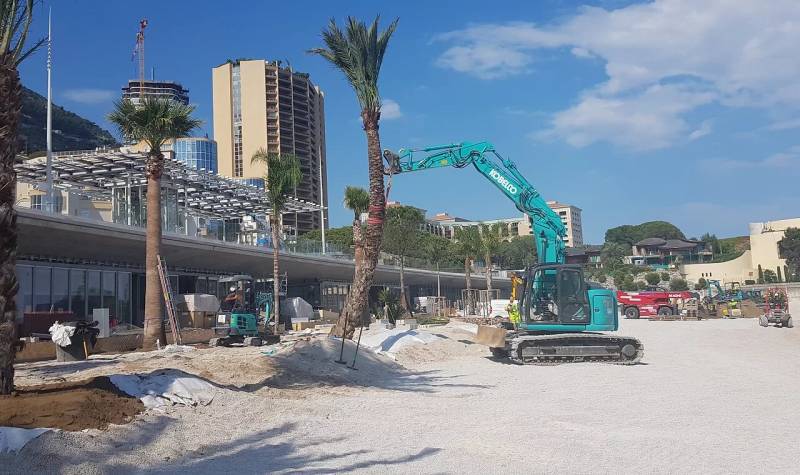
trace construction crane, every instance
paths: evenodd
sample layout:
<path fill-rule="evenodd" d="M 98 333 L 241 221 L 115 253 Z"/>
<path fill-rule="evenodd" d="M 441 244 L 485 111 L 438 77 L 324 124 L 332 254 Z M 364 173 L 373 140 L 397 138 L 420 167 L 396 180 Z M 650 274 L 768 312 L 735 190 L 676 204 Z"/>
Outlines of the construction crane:
<path fill-rule="evenodd" d="M 567 232 L 559 216 L 549 208 L 540 194 L 525 178 L 512 160 L 501 157 L 490 142 L 466 142 L 415 149 L 402 149 L 396 153 L 386 149 L 383 154 L 387 164 L 384 172 L 389 175 L 446 167 L 464 168 L 470 165 L 485 177 L 530 218 L 539 263 L 525 269 L 519 303 L 520 320 L 511 327 L 479 326 L 478 341 L 487 345 L 495 356 L 509 357 L 518 363 L 547 364 L 580 361 L 599 361 L 633 365 L 643 357 L 643 345 L 636 338 L 597 333 L 618 330 L 619 322 L 616 297 L 612 291 L 585 281 L 582 266 L 566 264 L 564 237 Z"/>
<path fill-rule="evenodd" d="M 141 19 L 139 25 L 139 29 L 136 36 L 136 41 L 133 56 L 138 58 L 138 63 L 139 93 L 139 98 L 141 101 L 144 97 L 145 64 L 144 59 L 144 41 L 145 37 L 144 32 L 148 24 L 148 19 Z"/>

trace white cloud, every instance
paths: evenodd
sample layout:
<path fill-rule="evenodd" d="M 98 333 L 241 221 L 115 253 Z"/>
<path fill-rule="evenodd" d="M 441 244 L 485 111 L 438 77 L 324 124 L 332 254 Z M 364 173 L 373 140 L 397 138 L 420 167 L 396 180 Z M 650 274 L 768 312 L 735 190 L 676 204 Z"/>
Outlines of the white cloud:
<path fill-rule="evenodd" d="M 551 128 L 534 135 L 538 138 L 546 139 L 559 138 L 576 147 L 583 147 L 604 140 L 620 146 L 638 151 L 652 150 L 665 147 L 687 135 L 690 127 L 681 115 L 693 108 L 714 101 L 715 93 L 674 85 L 654 85 L 642 92 L 622 97 L 612 97 L 600 95 L 594 92 L 585 95 L 577 105 L 556 114 L 552 120 Z"/>
<path fill-rule="evenodd" d="M 70 89 L 63 92 L 63 97 L 68 100 L 73 102 L 85 104 L 97 104 L 109 102 L 114 98 L 114 91 L 99 89 Z"/>
<path fill-rule="evenodd" d="M 390 120 L 399 118 L 403 116 L 399 104 L 395 101 L 391 99 L 382 99 L 381 104 L 381 120 Z"/>
<path fill-rule="evenodd" d="M 768 131 L 769 130 L 774 131 L 779 131 L 795 129 L 800 128 L 800 118 L 795 118 L 797 119 L 792 119 L 774 122 L 766 127 Z"/>
<path fill-rule="evenodd" d="M 597 140 L 622 141 L 612 136 L 587 134 L 586 127 L 620 133 L 620 129 L 590 122 L 593 116 L 598 120 L 607 120 L 614 110 L 643 114 L 666 132 L 654 134 L 667 140 L 655 140 L 665 146 L 684 136 L 675 132 L 685 127 L 680 116 L 708 102 L 698 101 L 678 112 L 663 103 L 658 109 L 663 112 L 637 110 L 636 105 L 652 105 L 642 97 L 650 95 L 654 86 L 677 84 L 688 88 L 705 87 L 716 95 L 714 100 L 731 107 L 747 106 L 800 108 L 800 56 L 795 53 L 800 42 L 800 2 L 793 0 L 738 0 L 733 8 L 728 0 L 657 0 L 612 10 L 586 6 L 576 14 L 560 22 L 541 26 L 532 23 L 478 24 L 440 35 L 435 40 L 450 44 L 439 58 L 436 64 L 485 79 L 492 79 L 526 72 L 540 50 L 557 48 L 568 51 L 576 58 L 599 58 L 604 60 L 607 79 L 584 93 L 578 104 L 554 116 L 553 129 L 556 135 L 573 136 L 571 143 L 587 144 Z M 602 111 L 588 111 L 588 104 L 601 106 Z M 615 122 L 632 122 L 626 118 L 613 116 Z M 579 126 L 577 130 L 567 128 L 571 122 Z"/>
<path fill-rule="evenodd" d="M 786 168 L 800 166 L 800 145 L 795 145 L 783 151 L 771 155 L 765 158 L 755 160 L 723 159 L 718 158 L 704 160 L 700 163 L 707 168 L 715 170 L 721 170 L 725 169 L 730 170 L 777 168 Z"/>
<path fill-rule="evenodd" d="M 687 136 L 690 141 L 696 140 L 710 134 L 712 131 L 712 124 L 710 120 L 706 120 L 701 123 L 699 127 L 693 131 Z"/>

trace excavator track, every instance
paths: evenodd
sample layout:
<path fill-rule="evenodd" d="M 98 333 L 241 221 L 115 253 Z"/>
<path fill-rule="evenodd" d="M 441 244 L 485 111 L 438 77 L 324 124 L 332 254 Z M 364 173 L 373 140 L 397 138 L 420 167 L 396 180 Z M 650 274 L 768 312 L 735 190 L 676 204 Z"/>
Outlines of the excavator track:
<path fill-rule="evenodd" d="M 552 365 L 579 362 L 600 362 L 612 364 L 631 365 L 637 364 L 643 357 L 643 345 L 637 338 L 593 333 L 566 334 L 546 334 L 542 335 L 520 334 L 514 336 L 509 340 L 508 355 L 512 361 L 519 364 Z"/>

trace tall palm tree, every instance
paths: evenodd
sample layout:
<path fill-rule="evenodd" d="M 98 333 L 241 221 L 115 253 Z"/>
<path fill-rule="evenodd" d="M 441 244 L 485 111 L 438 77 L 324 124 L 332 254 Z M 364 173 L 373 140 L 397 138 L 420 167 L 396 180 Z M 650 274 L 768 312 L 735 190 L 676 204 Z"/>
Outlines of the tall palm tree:
<path fill-rule="evenodd" d="M 487 290 L 491 299 L 491 293 L 493 288 L 492 275 L 492 263 L 493 257 L 497 255 L 502 242 L 501 231 L 502 226 L 498 222 L 491 225 L 484 224 L 481 228 L 481 243 L 486 265 L 486 282 Z"/>
<path fill-rule="evenodd" d="M 282 213 L 289 198 L 288 194 L 298 186 L 302 178 L 299 159 L 293 154 L 269 153 L 261 147 L 251 158 L 251 163 L 261 163 L 267 167 L 264 175 L 266 192 L 271 204 L 270 225 L 272 234 L 273 252 L 273 306 L 275 318 L 275 333 L 281 333 L 280 322 L 280 271 L 279 260 L 280 238 L 282 226 Z"/>
<path fill-rule="evenodd" d="M 338 323 L 332 333 L 351 337 L 368 304 L 368 293 L 372 284 L 381 246 L 385 213 L 385 198 L 379 126 L 381 103 L 378 85 L 379 73 L 389 40 L 396 28 L 398 19 L 394 21 L 382 32 L 378 32 L 379 16 L 370 26 L 352 17 L 348 17 L 345 31 L 341 30 L 333 19 L 321 34 L 326 47 L 311 49 L 311 53 L 320 55 L 343 73 L 354 90 L 361 108 L 362 125 L 367 139 L 369 179 L 369 202 L 367 226 L 364 237 L 364 259 L 356 265 L 352 285 Z"/>
<path fill-rule="evenodd" d="M 191 117 L 195 107 L 167 100 L 146 97 L 139 105 L 127 100 L 115 102 L 115 108 L 108 116 L 109 121 L 116 125 L 125 139 L 132 142 L 144 142 L 149 149 L 146 162 L 147 192 L 146 210 L 145 315 L 143 345 L 144 349 L 153 349 L 158 339 L 165 342 L 165 335 L 163 321 L 162 292 L 157 268 L 159 255 L 161 251 L 162 223 L 161 208 L 161 181 L 164 165 L 164 156 L 161 148 L 169 141 L 186 136 L 194 129 L 200 126 L 202 122 Z"/>
<path fill-rule="evenodd" d="M 33 0 L 22 2 L 14 0 L 1 0 L 0 5 L 0 395 L 11 394 L 14 386 L 14 363 L 18 340 L 16 334 L 16 298 L 18 287 L 16 275 L 17 230 L 16 223 L 17 216 L 14 207 L 16 196 L 16 176 L 14 165 L 18 142 L 18 128 L 21 109 L 21 86 L 17 68 L 22 61 L 43 44 L 44 40 L 37 41 L 31 48 L 26 49 L 25 45 L 33 13 Z"/>
<path fill-rule="evenodd" d="M 464 259 L 464 264 L 466 287 L 466 298 L 464 304 L 466 313 L 474 313 L 475 309 L 475 303 L 471 293 L 471 268 L 473 260 L 480 254 L 482 247 L 481 237 L 478 227 L 474 226 L 461 227 L 456 229 L 455 237 L 457 242 L 458 250 L 459 255 Z"/>
<path fill-rule="evenodd" d="M 355 254 L 354 258 L 356 267 L 363 258 L 363 233 L 360 218 L 362 214 L 368 211 L 369 205 L 369 192 L 363 188 L 354 186 L 347 186 L 345 190 L 343 203 L 345 207 L 353 211 L 354 215 L 352 225 Z"/>

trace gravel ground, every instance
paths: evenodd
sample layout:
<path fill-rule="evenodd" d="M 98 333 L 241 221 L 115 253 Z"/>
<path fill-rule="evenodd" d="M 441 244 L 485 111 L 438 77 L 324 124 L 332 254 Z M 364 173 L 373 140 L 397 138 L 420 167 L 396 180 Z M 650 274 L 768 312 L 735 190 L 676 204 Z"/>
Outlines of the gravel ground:
<path fill-rule="evenodd" d="M 442 341 L 399 351 L 396 362 L 366 353 L 358 360 L 363 372 L 351 372 L 329 361 L 337 352 L 333 341 L 305 342 L 273 358 L 239 349 L 226 350 L 233 374 L 248 363 L 274 376 L 255 384 L 252 369 L 241 382 L 230 376 L 211 405 L 198 408 L 173 408 L 162 414 L 151 412 L 130 424 L 101 431 L 47 433 L 29 444 L 16 456 L 0 456 L 0 473 L 55 472 L 75 474 L 190 471 L 194 473 L 332 473 L 336 472 L 391 473 L 794 473 L 797 469 L 797 429 L 800 425 L 800 329 L 759 328 L 754 319 L 673 322 L 623 321 L 622 333 L 639 337 L 645 346 L 644 365 L 627 366 L 585 363 L 547 367 L 517 366 L 490 360 L 486 349 L 471 343 L 471 333 L 441 327 L 428 330 L 443 336 Z M 215 350 L 199 350 L 179 359 L 220 359 Z M 42 372 L 36 366 L 19 368 L 23 380 L 39 380 Z M 223 377 L 218 369 L 203 377 Z"/>

